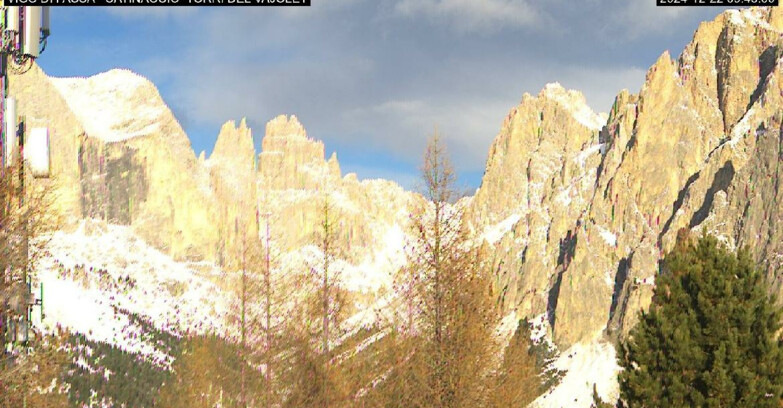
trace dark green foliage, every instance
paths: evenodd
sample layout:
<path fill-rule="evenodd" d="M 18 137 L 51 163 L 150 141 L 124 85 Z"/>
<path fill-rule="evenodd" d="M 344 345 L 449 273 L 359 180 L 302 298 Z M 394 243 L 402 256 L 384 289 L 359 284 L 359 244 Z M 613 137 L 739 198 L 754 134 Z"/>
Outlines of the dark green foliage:
<path fill-rule="evenodd" d="M 69 398 L 74 407 L 89 403 L 93 390 L 98 401 L 104 400 L 113 402 L 113 406 L 124 406 L 128 408 L 154 406 L 161 386 L 170 376 L 170 372 L 159 365 L 151 362 L 139 355 L 122 350 L 110 344 L 88 340 L 82 333 L 71 336 L 69 341 L 75 357 L 65 380 L 70 385 Z M 176 358 L 180 353 L 180 339 L 173 335 L 156 329 L 149 322 L 134 314 L 118 311 L 127 315 L 132 323 L 140 327 L 142 335 L 146 342 L 154 344 L 157 349 Z M 92 370 L 75 363 L 80 360 L 86 363 Z M 106 377 L 107 370 L 110 374 Z"/>
<path fill-rule="evenodd" d="M 624 370 L 620 375 L 621 402 L 630 407 L 778 407 L 783 393 L 783 352 L 777 332 L 780 326 L 780 311 L 768 295 L 762 275 L 756 268 L 747 250 L 742 250 L 736 255 L 727 251 L 713 237 L 703 237 L 695 243 L 683 239 L 664 261 L 662 271 L 657 278 L 653 301 L 648 312 L 641 315 L 640 321 L 620 349 L 620 363 Z"/>

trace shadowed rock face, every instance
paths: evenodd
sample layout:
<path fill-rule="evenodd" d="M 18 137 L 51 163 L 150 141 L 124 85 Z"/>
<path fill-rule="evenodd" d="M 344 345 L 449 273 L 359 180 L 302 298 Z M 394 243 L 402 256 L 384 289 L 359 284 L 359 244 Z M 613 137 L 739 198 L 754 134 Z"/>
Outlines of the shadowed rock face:
<path fill-rule="evenodd" d="M 639 94 L 619 93 L 596 142 L 602 143 L 601 153 L 569 172 L 568 166 L 579 154 L 579 149 L 569 149 L 561 138 L 562 130 L 576 126 L 569 116 L 525 114 L 539 109 L 540 102 L 526 97 L 518 108 L 513 109 L 492 147 L 482 187 L 474 202 L 473 220 L 481 231 L 509 214 L 520 214 L 514 226 L 498 241 L 499 258 L 512 269 L 500 273 L 500 286 L 515 288 L 514 303 L 506 306 L 529 318 L 545 311 L 542 300 L 546 295 L 555 341 L 562 346 L 596 338 L 607 329 L 613 335 L 624 336 L 636 320 L 638 311 L 649 305 L 661 255 L 673 247 L 679 229 L 705 230 L 720 237 L 730 247 L 749 245 L 760 265 L 767 270 L 774 291 L 780 291 L 781 232 L 777 225 L 780 219 L 781 108 L 783 104 L 782 69 L 779 61 L 783 35 L 783 14 L 777 8 L 725 12 L 713 21 L 701 24 L 690 43 L 676 61 L 665 52 L 649 71 Z M 562 243 L 570 229 L 579 233 L 571 261 L 564 265 Z M 569 141 L 577 146 L 590 142 L 584 132 L 569 132 Z M 569 200 L 553 201 L 568 187 L 584 186 Z M 543 142 L 565 147 L 560 154 L 546 153 Z M 581 184 L 574 174 L 583 174 L 588 181 Z M 515 121 L 523 122 L 512 127 L 516 132 L 506 130 Z M 525 146 L 537 154 L 519 152 Z M 524 248 L 524 261 L 519 255 Z"/>
<path fill-rule="evenodd" d="M 85 140 L 79 152 L 79 164 L 81 180 L 81 197 L 82 217 L 100 219 L 114 224 L 131 225 L 134 213 L 134 205 L 137 209 L 145 204 L 148 191 L 144 162 L 138 162 L 136 150 L 126 146 L 102 145 L 98 143 Z"/>
<path fill-rule="evenodd" d="M 29 117 L 33 126 L 49 126 L 52 137 L 52 180 L 44 182 L 56 187 L 59 209 L 73 222 L 85 217 L 130 226 L 147 242 L 179 259 L 214 261 L 228 269 L 237 269 L 244 241 L 257 243 L 263 215 L 270 210 L 273 236 L 284 248 L 295 249 L 311 244 L 319 221 L 320 203 L 326 195 L 334 206 L 339 222 L 340 239 L 348 260 L 360 263 L 387 246 L 387 232 L 406 224 L 409 205 L 419 198 L 384 180 L 359 181 L 355 175 L 342 176 L 336 154 L 325 160 L 323 143 L 307 137 L 304 128 L 295 117 L 281 116 L 270 121 L 262 141 L 263 152 L 256 154 L 251 130 L 244 119 L 238 125 L 231 121 L 222 126 L 212 154 L 197 159 L 183 130 L 161 98 L 153 84 L 128 70 L 114 70 L 87 78 L 49 78 L 35 64 L 30 72 L 12 78 L 11 93 L 19 98 L 20 113 Z"/>

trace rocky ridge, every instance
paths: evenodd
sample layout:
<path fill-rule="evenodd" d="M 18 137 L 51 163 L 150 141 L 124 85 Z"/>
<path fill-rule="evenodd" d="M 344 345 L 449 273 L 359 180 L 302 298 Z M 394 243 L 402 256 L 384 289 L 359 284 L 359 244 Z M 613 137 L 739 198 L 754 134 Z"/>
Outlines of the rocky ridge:
<path fill-rule="evenodd" d="M 713 21 L 701 24 L 689 45 L 675 61 L 665 52 L 649 70 L 639 94 L 622 91 L 616 98 L 607 121 L 598 134 L 562 112 L 559 104 L 544 92 L 537 98 L 526 97 L 509 115 L 491 149 L 482 186 L 474 201 L 473 221 L 480 230 L 494 232 L 487 241 L 497 241 L 498 262 L 507 268 L 497 280 L 505 295 L 505 304 L 523 317 L 547 320 L 556 343 L 562 347 L 598 339 L 604 335 L 623 336 L 633 325 L 638 311 L 649 305 L 661 255 L 672 247 L 681 228 L 716 234 L 731 247 L 748 246 L 774 283 L 773 291 L 780 292 L 781 231 L 776 227 L 782 212 L 779 189 L 781 153 L 781 46 L 783 42 L 783 14 L 776 7 L 726 11 Z"/>
<path fill-rule="evenodd" d="M 346 258 L 360 264 L 386 246 L 387 230 L 396 229 L 394 235 L 401 240 L 401 224 L 407 220 L 407 204 L 415 198 L 394 183 L 381 180 L 359 181 L 354 173 L 342 176 L 336 154 L 326 161 L 323 142 L 309 138 L 296 117 L 279 116 L 267 124 L 261 152 L 255 152 L 252 132 L 244 119 L 238 124 L 229 120 L 221 127 L 212 155 L 196 158 L 185 133 L 150 81 L 130 71 L 116 69 L 87 78 L 49 78 L 35 64 L 30 72 L 11 78 L 11 94 L 20 99 L 20 113 L 30 118 L 29 123 L 34 126 L 48 126 L 51 132 L 53 177 L 48 182 L 59 192 L 57 206 L 72 224 L 83 218 L 91 218 L 131 227 L 148 242 L 177 259 L 213 261 L 233 269 L 244 239 L 258 236 L 264 213 L 273 212 L 273 235 L 292 251 L 311 242 L 320 209 L 318 204 L 325 197 L 339 208 L 337 216 L 341 221 L 341 236 Z"/>
<path fill-rule="evenodd" d="M 665 52 L 650 69 L 639 92 L 620 91 L 607 117 L 593 113 L 579 93 L 551 83 L 536 96 L 526 94 L 509 113 L 491 147 L 481 188 L 467 203 L 469 221 L 495 257 L 496 283 L 503 308 L 542 326 L 561 349 L 625 335 L 635 322 L 637 312 L 649 306 L 661 256 L 674 245 L 679 230 L 707 231 L 719 236 L 730 247 L 748 246 L 769 277 L 773 293 L 782 291 L 780 166 L 783 159 L 781 49 L 783 45 L 783 12 L 774 7 L 728 11 L 698 27 L 691 42 L 676 59 Z M 196 158 L 184 132 L 151 83 L 127 71 L 113 71 L 88 79 L 50 79 L 36 66 L 29 73 L 12 77 L 11 88 L 30 124 L 52 128 L 53 185 L 61 198 L 57 207 L 74 219 L 95 218 L 131 227 L 143 239 L 176 259 L 207 260 L 235 269 L 230 255 L 238 252 L 243 237 L 263 235 L 267 212 L 275 239 L 293 252 L 308 247 L 319 218 L 321 202 L 327 199 L 339 212 L 339 232 L 349 287 L 372 296 L 389 284 L 389 273 L 401 263 L 409 208 L 423 199 L 386 180 L 359 181 L 355 174 L 343 175 L 335 153 L 327 160 L 323 144 L 309 137 L 296 116 L 280 116 L 267 123 L 260 153 L 255 151 L 252 132 L 244 121 L 223 125 L 211 156 Z M 110 112 L 138 104 L 137 121 Z M 95 109 L 113 120 L 90 114 L 80 100 L 102 101 Z"/>

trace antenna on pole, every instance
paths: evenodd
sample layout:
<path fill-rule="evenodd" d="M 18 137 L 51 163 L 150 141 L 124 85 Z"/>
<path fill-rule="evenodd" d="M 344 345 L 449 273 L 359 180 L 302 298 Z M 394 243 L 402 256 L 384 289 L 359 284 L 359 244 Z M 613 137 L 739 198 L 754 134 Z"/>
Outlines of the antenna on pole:
<path fill-rule="evenodd" d="M 19 116 L 17 100 L 9 95 L 9 68 L 18 67 L 12 70 L 17 74 L 24 74 L 45 48 L 47 39 L 50 34 L 50 15 L 48 7 L 32 6 L 4 6 L 0 4 L 0 160 L 0 172 L 5 177 L 7 169 L 13 166 L 19 166 L 19 205 L 20 211 L 25 200 L 26 168 L 30 167 L 34 178 L 48 177 L 50 168 L 49 147 L 49 131 L 45 128 L 33 128 L 27 136 L 24 118 Z M 22 265 L 0 269 L 0 282 L 9 283 L 8 288 L 19 288 L 19 310 L 13 310 L 0 304 L 0 356 L 5 357 L 5 353 L 14 353 L 17 346 L 25 350 L 29 345 L 33 306 L 41 306 L 40 315 L 43 320 L 43 284 L 41 284 L 40 299 L 36 299 L 32 291 L 32 279 L 28 275 L 29 235 L 28 220 L 23 220 Z M 9 67 L 9 58 L 13 65 Z"/>

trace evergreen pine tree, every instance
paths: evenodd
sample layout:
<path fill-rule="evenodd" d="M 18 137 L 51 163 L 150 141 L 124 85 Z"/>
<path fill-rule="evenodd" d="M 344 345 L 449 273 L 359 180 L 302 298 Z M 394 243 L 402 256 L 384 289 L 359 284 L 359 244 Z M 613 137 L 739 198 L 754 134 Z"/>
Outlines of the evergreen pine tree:
<path fill-rule="evenodd" d="M 696 242 L 682 240 L 666 258 L 657 280 L 652 304 L 620 349 L 620 363 L 624 369 L 620 376 L 621 403 L 630 407 L 778 407 L 783 393 L 783 349 L 778 335 L 781 313 L 767 292 L 762 274 L 757 270 L 747 250 L 741 250 L 735 255 L 721 246 L 715 238 L 704 236 Z"/>

